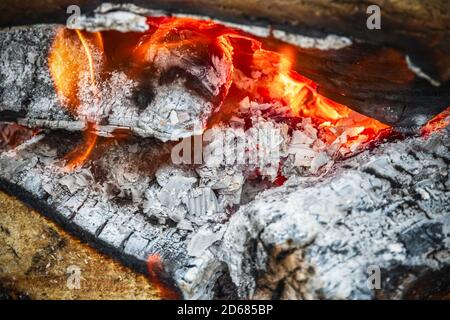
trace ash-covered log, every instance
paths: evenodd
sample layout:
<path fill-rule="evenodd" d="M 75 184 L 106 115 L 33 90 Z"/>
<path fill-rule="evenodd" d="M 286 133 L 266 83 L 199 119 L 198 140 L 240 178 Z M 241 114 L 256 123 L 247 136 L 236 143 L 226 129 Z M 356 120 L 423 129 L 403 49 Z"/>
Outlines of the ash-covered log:
<path fill-rule="evenodd" d="M 115 129 L 127 129 L 140 136 L 146 137 L 153 136 L 165 141 L 174 140 L 200 132 L 214 108 L 214 97 L 223 95 L 223 87 L 228 76 L 226 72 L 227 64 L 216 65 L 212 64 L 196 65 L 179 56 L 169 57 L 163 51 L 160 55 L 160 60 L 168 62 L 156 70 L 148 70 L 143 65 L 137 80 L 119 69 L 109 73 L 105 80 L 97 80 L 98 86 L 94 90 L 91 86 L 89 73 L 87 69 L 78 68 L 80 64 L 86 66 L 89 64 L 80 48 L 74 45 L 75 32 L 68 30 L 64 31 L 61 26 L 51 25 L 38 25 L 30 27 L 19 27 L 0 31 L 1 53 L 2 59 L 0 63 L 0 119 L 4 121 L 16 121 L 23 125 L 40 128 L 61 129 L 72 131 L 84 130 L 88 122 L 96 123 L 98 132 L 112 133 Z M 62 100 L 56 88 L 56 80 L 68 81 L 72 77 L 84 85 L 75 93 L 65 94 L 63 87 Z M 198 87 L 205 86 L 211 89 L 207 93 L 201 94 L 185 87 L 187 82 L 194 87 L 196 81 Z M 197 72 L 204 75 L 204 79 L 183 76 L 182 70 L 192 71 L 196 68 L 201 69 Z M 50 52 L 52 44 L 62 49 L 49 58 Z M 54 68 L 50 71 L 48 59 L 52 59 Z M 63 86 L 72 86 L 71 81 Z M 181 76 L 173 71 L 180 70 Z"/>
<path fill-rule="evenodd" d="M 383 145 L 371 152 L 366 152 L 339 164 L 327 176 L 310 178 L 294 177 L 281 187 L 259 194 L 253 202 L 241 208 L 231 219 L 223 240 L 222 253 L 232 279 L 241 296 L 258 298 L 307 299 L 380 299 L 431 298 L 449 290 L 450 278 L 446 275 L 450 262 L 449 232 L 450 220 L 450 178 L 449 171 L 450 149 L 449 130 L 445 133 L 436 134 L 429 139 L 414 138 Z M 376 288 L 370 287 L 374 270 L 380 270 L 380 286 Z"/>
<path fill-rule="evenodd" d="M 237 293 L 241 298 L 401 298 L 420 290 L 426 298 L 435 282 L 441 281 L 442 289 L 448 288 L 449 282 L 440 276 L 449 264 L 449 159 L 449 130 L 426 138 L 408 138 L 402 141 L 388 142 L 371 151 L 366 151 L 350 159 L 336 164 L 332 170 L 313 177 L 292 177 L 284 186 L 262 193 L 248 203 L 231 211 L 229 206 L 223 206 L 223 183 L 211 186 L 205 182 L 205 171 L 166 163 L 171 145 L 134 139 L 111 146 L 107 139 L 98 145 L 97 156 L 87 167 L 68 173 L 62 169 L 60 157 L 66 153 L 68 146 L 76 140 L 74 136 L 61 132 L 35 137 L 13 150 L 5 151 L 0 155 L 1 187 L 35 207 L 90 243 L 142 271 L 148 257 L 159 256 L 170 278 L 186 298 L 212 298 L 219 285 L 237 289 L 225 294 L 230 297 Z M 382 283 L 380 290 L 372 290 L 367 286 L 368 266 L 380 267 Z M 427 277 L 429 286 L 423 287 L 423 277 Z"/>

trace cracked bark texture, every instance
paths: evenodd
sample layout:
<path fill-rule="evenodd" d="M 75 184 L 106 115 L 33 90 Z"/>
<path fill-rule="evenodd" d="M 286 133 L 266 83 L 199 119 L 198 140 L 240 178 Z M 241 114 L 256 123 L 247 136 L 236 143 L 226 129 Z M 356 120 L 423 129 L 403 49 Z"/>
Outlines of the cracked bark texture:
<path fill-rule="evenodd" d="M 297 299 L 351 299 L 398 298 L 419 297 L 413 293 L 420 292 L 420 298 L 432 297 L 437 288 L 448 291 L 450 280 L 443 270 L 448 270 L 450 261 L 450 178 L 449 174 L 450 154 L 449 131 L 433 135 L 430 139 L 412 138 L 392 143 L 387 143 L 372 151 L 367 151 L 337 165 L 333 171 L 324 177 L 312 178 L 293 177 L 282 187 L 263 192 L 252 202 L 242 207 L 230 220 L 222 245 L 222 259 L 227 262 L 228 269 L 241 297 Z M 367 285 L 371 266 L 375 266 L 381 270 L 381 286 L 379 290 L 373 290 Z"/>
<path fill-rule="evenodd" d="M 321 172 L 321 176 L 293 177 L 283 186 L 263 192 L 229 217 L 231 212 L 217 204 L 219 192 L 201 184 L 199 173 L 187 167 L 175 167 L 166 161 L 170 145 L 134 139 L 111 147 L 107 140 L 99 144 L 95 153 L 99 155 L 86 167 L 68 174 L 61 167 L 61 158 L 76 140 L 73 135 L 55 132 L 44 137 L 38 136 L 16 148 L 0 154 L 1 187 L 35 207 L 84 240 L 141 272 L 145 272 L 145 260 L 155 254 L 161 257 L 168 277 L 187 299 L 212 298 L 219 287 L 229 288 L 225 295 L 246 298 L 323 298 L 337 299 L 398 298 L 412 296 L 427 297 L 433 289 L 448 290 L 449 278 L 444 276 L 449 264 L 449 192 L 449 130 L 425 138 L 408 138 L 402 141 L 387 142 L 372 151 L 366 151 L 335 165 L 331 172 Z M 366 285 L 368 267 L 375 265 L 381 269 L 381 290 L 370 290 Z"/>

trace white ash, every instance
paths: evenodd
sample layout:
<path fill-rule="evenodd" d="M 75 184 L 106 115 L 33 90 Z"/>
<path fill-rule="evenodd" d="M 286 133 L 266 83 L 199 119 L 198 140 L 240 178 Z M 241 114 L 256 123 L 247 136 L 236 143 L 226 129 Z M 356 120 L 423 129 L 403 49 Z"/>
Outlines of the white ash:
<path fill-rule="evenodd" d="M 96 13 L 101 14 L 105 14 L 110 12 L 121 11 L 129 12 L 143 16 L 161 16 L 168 15 L 167 11 L 162 10 L 150 9 L 144 8 L 131 3 L 124 3 L 120 4 L 104 2 L 93 11 Z"/>
<path fill-rule="evenodd" d="M 431 84 L 436 87 L 442 86 L 440 85 L 442 84 L 438 81 L 432 78 L 427 74 L 424 72 L 417 66 L 413 63 L 408 55 L 406 55 L 405 58 L 406 63 L 409 69 L 414 72 L 417 76 L 426 80 Z"/>
<path fill-rule="evenodd" d="M 80 101 L 80 105 L 77 109 L 77 118 L 85 122 L 98 123 L 106 122 L 104 121 L 110 119 L 110 125 L 114 125 L 120 121 L 119 119 L 128 118 L 122 122 L 132 124 L 133 118 L 138 119 L 138 114 L 137 109 L 131 101 L 132 93 L 136 86 L 136 82 L 130 79 L 122 72 L 113 72 L 107 81 L 97 84 L 93 87 L 91 83 L 89 72 L 85 71 L 80 79 L 78 95 Z"/>
<path fill-rule="evenodd" d="M 149 28 L 145 16 L 137 14 L 131 11 L 113 11 L 97 10 L 93 17 L 89 17 L 82 15 L 74 18 L 71 22 L 67 24 L 67 27 L 71 29 L 77 29 L 86 30 L 90 32 L 95 32 L 109 30 L 115 30 L 121 32 L 146 32 Z"/>
<path fill-rule="evenodd" d="M 207 222 L 222 220 L 226 211 L 226 207 L 219 205 L 215 192 L 210 188 L 203 185 L 199 185 L 199 177 L 193 170 L 172 165 L 168 165 L 160 168 L 156 173 L 156 181 L 159 183 L 147 189 L 143 206 L 145 214 L 150 217 L 154 217 L 162 221 L 166 219 L 170 219 L 180 225 L 185 229 L 192 229 L 192 227 L 203 225 Z"/>
<path fill-rule="evenodd" d="M 204 253 L 213 243 L 222 239 L 225 229 L 226 228 L 222 228 L 218 231 L 214 231 L 209 228 L 204 226 L 205 227 L 200 228 L 197 233 L 193 236 L 187 246 L 188 254 L 195 257 L 201 257 Z"/>
<path fill-rule="evenodd" d="M 309 37 L 297 34 L 293 34 L 285 31 L 275 29 L 272 31 L 275 38 L 280 40 L 302 48 L 313 48 L 321 50 L 340 50 L 353 44 L 350 38 L 334 35 L 328 35 L 323 38 L 317 38 Z"/>
<path fill-rule="evenodd" d="M 90 80 L 86 72 L 81 83 L 79 94 L 81 105 L 77 111 L 77 115 L 80 120 L 96 123 L 108 122 L 108 126 L 126 128 L 139 135 L 146 137 L 153 136 L 163 141 L 178 139 L 201 133 L 202 128 L 206 125 L 206 121 L 213 108 L 213 104 L 185 89 L 183 80 L 179 79 L 169 84 L 159 84 L 155 81 L 154 86 L 158 88 L 152 101 L 146 106 L 137 106 L 133 100 L 133 95 L 138 85 L 136 81 L 130 79 L 122 72 L 113 72 L 107 81 L 93 88 L 89 84 Z M 213 81 L 221 81 L 211 88 L 213 95 L 217 94 L 224 82 L 211 74 L 221 69 L 214 66 L 198 72 L 206 74 L 208 83 L 212 85 Z M 157 64 L 163 72 L 165 67 L 173 66 L 177 59 L 170 59 L 170 54 L 166 51 L 160 58 Z"/>
<path fill-rule="evenodd" d="M 331 128 L 336 134 L 341 132 L 331 144 L 327 144 L 318 137 L 319 129 L 312 122 L 311 118 L 303 118 L 292 131 L 292 136 L 288 135 L 288 127 L 286 124 L 274 122 L 270 118 L 265 119 L 260 112 L 269 109 L 281 114 L 285 112 L 287 117 L 290 113 L 290 109 L 284 109 L 277 104 L 261 104 L 251 100 L 247 96 L 239 104 L 239 112 L 232 122 L 239 124 L 239 117 L 245 117 L 251 114 L 252 125 L 254 129 L 260 129 L 265 127 L 267 131 L 272 133 L 271 139 L 261 137 L 272 144 L 268 145 L 261 141 L 255 141 L 261 143 L 262 158 L 267 163 L 274 163 L 265 168 L 264 164 L 255 167 L 263 171 L 263 175 L 275 178 L 277 174 L 277 170 L 282 158 L 286 160 L 282 162 L 282 171 L 288 177 L 293 174 L 317 173 L 323 167 L 329 167 L 335 159 L 348 156 L 354 154 L 364 148 L 367 138 L 366 136 L 359 136 L 364 127 L 354 125 L 347 128 Z M 245 151 L 251 154 L 246 157 L 253 157 L 257 148 L 256 143 Z M 252 130 L 246 131 L 247 138 L 252 135 Z M 352 144 L 347 145 L 348 138 L 352 138 Z M 264 150 L 270 152 L 265 155 Z M 279 150 L 278 154 L 272 150 Z M 279 137 L 279 140 L 272 138 Z M 253 141 L 250 137 L 249 141 Z"/>
<path fill-rule="evenodd" d="M 24 118 L 20 118 L 16 121 L 19 125 L 26 126 L 32 128 L 59 128 L 63 130 L 70 131 L 84 131 L 87 127 L 87 123 L 83 121 L 56 120 L 34 119 Z"/>
<path fill-rule="evenodd" d="M 58 102 L 58 98 L 54 90 L 53 82 L 48 71 L 47 60 L 49 49 L 52 41 L 56 33 L 58 26 L 53 24 L 47 25 L 39 25 L 7 28 L 0 30 L 0 85 L 2 89 L 0 92 L 0 111 L 11 111 L 20 113 L 23 109 L 23 105 L 28 103 L 32 106 L 40 105 L 29 113 L 38 116 L 45 115 L 45 119 L 51 120 L 66 117 L 67 115 L 64 109 L 56 108 L 52 107 Z"/>
<path fill-rule="evenodd" d="M 159 73 L 161 73 L 177 66 L 193 76 L 201 82 L 212 96 L 218 96 L 223 86 L 227 84 L 230 80 L 232 75 L 232 61 L 228 61 L 225 57 L 220 58 L 215 55 L 211 56 L 211 66 L 206 66 L 197 64 L 191 60 L 188 52 L 174 48 L 169 49 L 163 46 L 158 46 L 158 43 L 154 46 L 150 46 L 144 58 L 147 61 L 155 65 Z"/>

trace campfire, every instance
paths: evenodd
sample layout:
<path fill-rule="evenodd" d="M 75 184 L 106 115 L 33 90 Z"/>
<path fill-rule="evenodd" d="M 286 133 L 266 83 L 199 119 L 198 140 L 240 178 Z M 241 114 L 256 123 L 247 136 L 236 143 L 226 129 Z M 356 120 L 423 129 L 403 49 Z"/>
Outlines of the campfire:
<path fill-rule="evenodd" d="M 450 102 L 445 88 L 419 70 L 400 49 L 355 42 L 344 36 L 308 37 L 282 30 L 225 22 L 202 16 L 178 15 L 124 5 L 104 5 L 92 16 L 81 16 L 70 26 L 44 24 L 0 30 L 1 57 L 19 56 L 15 61 L 2 61 L 0 79 L 0 187 L 51 217 L 72 233 L 136 270 L 147 274 L 165 298 L 389 298 L 412 297 L 419 291 L 429 295 L 434 279 L 426 289 L 420 279 L 448 269 L 449 145 Z M 368 267 L 374 267 L 383 274 L 381 288 L 366 286 Z M 414 98 L 412 92 L 424 93 Z"/>
<path fill-rule="evenodd" d="M 86 123 L 85 145 L 70 154 L 67 167 L 73 169 L 87 161 L 96 144 L 97 126 L 116 110 L 104 110 L 109 100 L 117 99 L 132 100 L 134 88 L 139 88 L 149 95 L 158 88 L 158 81 L 173 82 L 181 78 L 187 88 L 213 102 L 209 117 L 201 121 L 201 129 L 240 123 L 247 130 L 260 120 L 285 125 L 285 130 L 290 132 L 291 146 L 290 151 L 296 158 L 296 163 L 314 161 L 325 165 L 325 159 L 352 154 L 366 145 L 387 134 L 389 126 L 362 115 L 317 93 L 317 84 L 301 75 L 293 69 L 295 58 L 295 47 L 272 39 L 259 39 L 249 34 L 211 21 L 188 18 L 166 17 L 147 17 L 148 31 L 141 33 L 122 33 L 106 31 L 92 33 L 75 30 L 62 29 L 58 31 L 50 52 L 49 67 L 61 103 L 72 114 Z M 120 122 L 131 123 L 131 111 L 125 110 Z M 108 84 L 119 85 L 117 78 L 124 93 L 113 92 Z M 170 121 L 177 122 L 179 117 L 175 109 L 170 112 Z M 152 104 L 149 96 L 143 102 Z M 177 140 L 180 136 L 171 136 L 170 140 Z"/>

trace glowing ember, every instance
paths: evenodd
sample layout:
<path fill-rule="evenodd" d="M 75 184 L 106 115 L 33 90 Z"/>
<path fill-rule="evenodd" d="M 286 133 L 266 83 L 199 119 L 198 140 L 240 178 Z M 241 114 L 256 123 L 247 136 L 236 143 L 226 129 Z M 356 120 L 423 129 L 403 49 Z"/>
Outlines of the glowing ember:
<path fill-rule="evenodd" d="M 18 146 L 26 141 L 30 139 L 37 134 L 37 131 L 13 123 L 11 124 L 0 124 L 0 149 L 12 149 Z"/>
<path fill-rule="evenodd" d="M 155 285 L 160 295 L 161 299 L 166 300 L 177 300 L 181 298 L 179 293 L 174 289 L 171 288 L 171 285 L 165 282 L 164 270 L 161 259 L 159 255 L 150 255 L 147 260 L 147 268 L 150 282 Z"/>
<path fill-rule="evenodd" d="M 64 157 L 67 161 L 65 168 L 67 171 L 71 171 L 83 165 L 88 159 L 94 149 L 97 142 L 98 135 L 95 132 L 95 124 L 89 123 L 88 125 L 88 129 L 86 130 L 83 144 L 77 147 Z"/>
<path fill-rule="evenodd" d="M 295 47 L 279 44 L 272 50 L 265 49 L 265 40 L 251 36 L 241 31 L 212 22 L 187 18 L 165 17 L 149 17 L 147 21 L 150 28 L 146 33 L 121 33 L 110 31 L 91 34 L 79 31 L 61 30 L 55 40 L 49 59 L 50 68 L 58 94 L 63 102 L 71 112 L 75 113 L 80 103 L 80 88 L 86 85 L 82 74 L 88 73 L 93 97 L 98 95 L 97 88 L 101 81 L 107 81 L 109 72 L 118 68 L 126 73 L 128 77 L 138 81 L 143 78 L 144 70 L 158 70 L 165 73 L 164 66 L 165 60 L 181 61 L 187 65 L 197 65 L 208 62 L 221 71 L 216 76 L 224 77 L 223 88 L 208 87 L 201 89 L 215 96 L 220 89 L 220 101 L 216 101 L 216 112 L 209 120 L 209 126 L 226 123 L 236 114 L 242 115 L 239 105 L 245 100 L 249 103 L 263 104 L 268 106 L 261 115 L 275 121 L 288 123 L 293 130 L 304 118 L 309 118 L 318 131 L 318 137 L 326 143 L 331 144 L 340 138 L 344 147 L 353 152 L 359 147 L 375 139 L 390 127 L 375 120 L 357 113 L 345 106 L 334 102 L 317 93 L 317 84 L 301 75 L 293 69 L 295 62 Z M 95 132 L 91 130 L 86 136 L 85 146 L 69 155 L 73 157 L 76 153 L 76 158 L 69 160 L 68 167 L 73 168 L 83 164 L 88 158 L 96 143 Z M 199 78 L 212 77 L 199 71 L 186 70 Z M 89 125 L 89 131 L 95 126 Z M 252 117 L 251 113 L 243 116 Z"/>
<path fill-rule="evenodd" d="M 422 129 L 422 134 L 424 135 L 428 135 L 432 133 L 433 132 L 438 131 L 444 128 L 450 124 L 450 107 L 448 107 L 448 108 L 439 114 L 427 123 Z"/>

